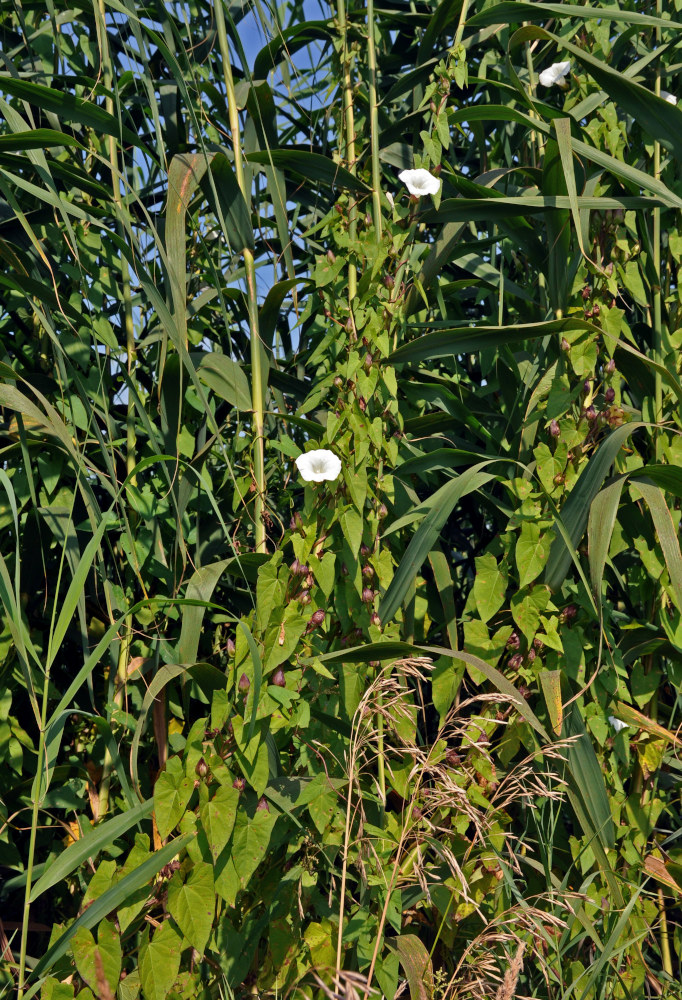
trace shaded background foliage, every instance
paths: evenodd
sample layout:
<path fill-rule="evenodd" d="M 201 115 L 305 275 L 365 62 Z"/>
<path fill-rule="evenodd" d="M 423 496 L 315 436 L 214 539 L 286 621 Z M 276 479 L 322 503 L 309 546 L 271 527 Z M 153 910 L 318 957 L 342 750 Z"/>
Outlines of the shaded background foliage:
<path fill-rule="evenodd" d="M 0 728 L 5 988 L 58 997 L 268 995 L 371 984 L 392 998 L 405 980 L 412 997 L 475 996 L 624 997 L 680 995 L 678 702 L 681 637 L 679 296 L 680 110 L 659 95 L 675 88 L 680 27 L 676 4 L 581 7 L 523 2 L 347 5 L 337 7 L 100 3 L 84 9 L 27 2 L 3 10 L 0 159 L 2 486 Z M 339 483 L 304 488 L 292 463 L 302 449 L 330 446 L 344 461 Z M 416 165 L 439 172 L 443 189 L 433 200 L 408 201 L 397 172 Z M 538 72 L 559 59 L 572 60 L 566 90 L 538 85 Z"/>

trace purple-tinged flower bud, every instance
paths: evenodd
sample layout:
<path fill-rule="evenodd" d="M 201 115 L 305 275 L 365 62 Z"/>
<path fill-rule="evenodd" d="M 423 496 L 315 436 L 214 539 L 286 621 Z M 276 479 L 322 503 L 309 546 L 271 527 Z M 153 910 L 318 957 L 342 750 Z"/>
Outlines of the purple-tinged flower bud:
<path fill-rule="evenodd" d="M 453 749 L 447 749 L 445 756 L 446 762 L 449 766 L 453 767 L 458 766 L 461 762 L 461 758 L 459 754 Z"/>
<path fill-rule="evenodd" d="M 202 756 L 197 763 L 195 768 L 195 772 L 199 778 L 205 778 L 208 773 L 208 766 L 206 762 Z"/>
<path fill-rule="evenodd" d="M 362 628 L 358 627 L 357 627 L 353 630 L 353 634 L 356 639 L 358 639 L 362 638 L 363 632 Z"/>
<path fill-rule="evenodd" d="M 336 261 L 336 257 L 332 250 L 330 248 L 327 252 L 327 259 L 329 263 L 334 264 Z"/>
<path fill-rule="evenodd" d="M 585 410 L 585 415 L 588 421 L 592 422 L 596 419 L 597 415 L 596 409 L 591 405 Z"/>
<path fill-rule="evenodd" d="M 614 401 L 615 397 L 615 390 L 611 387 L 606 388 L 605 396 L 606 402 L 610 404 Z"/>
<path fill-rule="evenodd" d="M 374 599 L 374 591 L 368 587 L 363 588 L 361 598 L 364 603 L 369 604 L 373 603 Z"/>
<path fill-rule="evenodd" d="M 374 661 L 369 661 L 369 666 L 376 669 L 376 668 L 380 667 L 380 661 L 372 660 Z"/>
<path fill-rule="evenodd" d="M 235 654 L 236 648 L 234 640 L 228 636 L 226 644 L 226 649 L 229 656 L 233 656 Z"/>
<path fill-rule="evenodd" d="M 555 438 L 559 437 L 561 433 L 560 426 L 556 419 L 552 419 L 549 428 L 550 435 Z"/>
<path fill-rule="evenodd" d="M 531 647 L 528 651 L 527 653 L 527 657 L 528 661 L 532 663 L 535 659 L 536 657 L 536 653 L 535 649 Z"/>
<path fill-rule="evenodd" d="M 507 648 L 514 649 L 518 649 L 520 646 L 520 637 L 514 630 L 509 637 L 506 643 Z"/>
<path fill-rule="evenodd" d="M 381 627 L 381 620 L 378 614 L 374 610 L 370 617 L 371 624 L 377 627 Z"/>
<path fill-rule="evenodd" d="M 513 670 L 518 669 L 521 665 L 523 661 L 523 657 L 519 652 L 511 656 L 508 662 L 508 666 Z"/>
<path fill-rule="evenodd" d="M 358 399 L 358 406 L 362 413 L 366 412 L 367 406 L 366 399 L 365 401 L 364 397 L 360 396 Z"/>
<path fill-rule="evenodd" d="M 599 315 L 600 313 L 600 307 L 598 303 L 593 304 L 592 312 L 592 316 L 595 317 Z"/>
<path fill-rule="evenodd" d="M 557 473 L 553 478 L 553 482 L 555 486 L 559 486 L 565 484 L 565 475 L 562 473 Z"/>
<path fill-rule="evenodd" d="M 587 286 L 584 286 L 581 293 L 582 297 L 585 301 L 590 298 L 591 292 L 591 291 L 590 287 L 586 285 Z"/>
<path fill-rule="evenodd" d="M 373 362 L 373 358 L 371 353 L 367 352 L 364 359 L 364 368 L 368 371 L 372 368 Z"/>
<path fill-rule="evenodd" d="M 246 786 L 246 782 L 244 778 L 236 777 L 233 782 L 233 787 L 240 793 L 244 790 Z"/>
<path fill-rule="evenodd" d="M 297 599 L 299 603 L 303 605 L 307 605 L 311 603 L 310 589 L 305 589 L 300 592 Z"/>
<path fill-rule="evenodd" d="M 272 679 L 271 683 L 275 686 L 281 687 L 285 687 L 286 685 L 285 677 L 283 669 L 280 666 L 275 672 Z"/>
<path fill-rule="evenodd" d="M 590 392 L 591 390 L 591 380 L 587 378 L 584 382 L 583 386 L 583 390 L 586 394 Z"/>
<path fill-rule="evenodd" d="M 368 579 L 372 579 L 374 577 L 375 573 L 374 569 L 371 565 L 367 564 L 362 567 L 362 576 Z"/>
<path fill-rule="evenodd" d="M 612 374 L 614 371 L 615 373 L 616 365 L 615 361 L 612 357 L 608 362 L 605 367 L 605 372 L 608 374 Z"/>
<path fill-rule="evenodd" d="M 301 574 L 302 565 L 296 557 L 290 567 L 291 573 L 296 576 Z"/>
<path fill-rule="evenodd" d="M 250 681 L 248 676 L 243 672 L 239 679 L 238 684 L 238 688 L 240 692 L 245 693 L 249 691 L 250 687 Z"/>
<path fill-rule="evenodd" d="M 386 274 L 383 279 L 384 286 L 389 290 L 393 290 L 395 283 L 394 278 L 390 274 Z"/>
<path fill-rule="evenodd" d="M 269 812 L 270 808 L 264 796 L 262 796 L 259 800 L 255 811 L 265 811 Z"/>
<path fill-rule="evenodd" d="M 538 650 L 542 650 L 545 644 L 543 640 L 540 636 L 536 635 L 533 640 L 533 646 Z"/>
<path fill-rule="evenodd" d="M 319 609 L 314 612 L 309 621 L 309 627 L 314 628 L 318 627 L 324 622 L 326 614 L 325 610 Z"/>
<path fill-rule="evenodd" d="M 341 566 L 341 572 L 343 576 L 348 576 L 349 572 L 347 565 L 344 562 Z"/>
<path fill-rule="evenodd" d="M 569 621 L 575 618 L 577 614 L 577 610 L 575 605 L 571 604 L 566 606 L 563 610 L 563 616 L 566 621 Z"/>
<path fill-rule="evenodd" d="M 367 558 L 370 554 L 370 550 L 368 546 L 364 544 L 362 544 L 360 549 L 360 553 L 363 558 Z"/>
<path fill-rule="evenodd" d="M 569 352 L 571 348 L 570 344 L 566 338 L 562 338 L 561 343 L 561 347 L 562 351 L 567 352 Z"/>
<path fill-rule="evenodd" d="M 377 509 L 377 515 L 380 520 L 382 520 L 386 518 L 388 514 L 388 510 L 386 504 L 381 503 Z"/>
<path fill-rule="evenodd" d="M 342 388 L 344 383 L 343 384 L 343 380 L 340 376 L 336 375 L 333 381 L 334 386 L 338 389 Z"/>

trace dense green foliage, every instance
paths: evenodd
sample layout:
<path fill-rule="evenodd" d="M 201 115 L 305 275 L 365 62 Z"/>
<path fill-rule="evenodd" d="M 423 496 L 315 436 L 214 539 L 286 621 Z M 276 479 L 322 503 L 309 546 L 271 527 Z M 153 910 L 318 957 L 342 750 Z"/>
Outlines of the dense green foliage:
<path fill-rule="evenodd" d="M 1 865 L 0 994 L 56 1000 L 152 1000 L 260 996 L 453 998 L 592 1000 L 682 996 L 682 869 L 679 741 L 682 641 L 680 296 L 682 112 L 664 93 L 675 90 L 682 25 L 673 0 L 595 7 L 515 2 L 347 3 L 313 12 L 302 5 L 100 0 L 91 5 L 6 3 L 0 22 L 0 449 L 0 861 Z M 342 460 L 339 478 L 304 483 L 294 459 L 322 447 Z M 435 196 L 411 197 L 397 175 L 416 166 L 441 179 Z M 571 61 L 562 82 L 544 86 L 539 74 L 557 61 Z"/>

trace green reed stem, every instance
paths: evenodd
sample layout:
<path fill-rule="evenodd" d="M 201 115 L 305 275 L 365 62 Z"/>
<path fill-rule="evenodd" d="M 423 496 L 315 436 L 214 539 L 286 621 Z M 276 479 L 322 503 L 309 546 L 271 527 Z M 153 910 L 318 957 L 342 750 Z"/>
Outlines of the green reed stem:
<path fill-rule="evenodd" d="M 341 55 L 342 67 L 344 139 L 344 156 L 348 170 L 355 175 L 356 171 L 355 133 L 353 94 L 351 70 L 351 55 L 348 45 L 348 29 L 345 6 L 345 0 L 337 0 L 337 16 L 340 36 L 342 41 L 342 51 Z M 351 259 L 348 265 L 348 297 L 349 303 L 353 303 L 357 290 L 357 267 Z M 355 240 L 357 235 L 357 205 L 355 199 L 350 203 L 349 214 L 348 233 L 352 244 Z"/>
<path fill-rule="evenodd" d="M 256 492 L 255 497 L 254 520 L 255 548 L 256 552 L 267 552 L 266 526 L 264 522 L 266 490 L 264 451 L 264 392 L 265 354 L 259 331 L 259 317 L 257 297 L 255 261 L 251 250 L 244 246 L 243 253 L 246 277 L 251 359 L 251 386 L 254 440 L 253 445 L 253 475 Z M 246 205 L 251 205 L 251 193 L 248 189 L 243 167 L 239 117 L 231 65 L 231 57 L 225 25 L 224 13 L 221 0 L 216 1 L 214 8 L 227 97 L 229 121 L 233 144 L 235 176 Z"/>
<path fill-rule="evenodd" d="M 654 358 L 659 365 L 663 363 L 661 282 L 661 208 L 657 207 L 653 209 L 653 241 L 654 269 L 656 276 L 656 283 L 653 289 L 653 324 Z M 654 418 L 657 424 L 662 421 L 662 382 L 660 373 L 657 369 L 654 374 Z M 660 143 L 655 140 L 653 152 L 653 173 L 656 180 L 660 179 L 661 167 L 661 158 Z M 655 93 L 660 98 L 661 86 L 660 60 L 656 66 Z M 659 461 L 661 457 L 661 434 L 657 431 L 655 441 L 656 457 Z M 656 14 L 660 19 L 662 12 L 662 0 L 656 0 Z M 657 28 L 655 33 L 656 47 L 660 47 L 661 37 L 661 29 Z"/>
<path fill-rule="evenodd" d="M 379 137 L 377 91 L 376 83 L 377 73 L 375 38 L 374 0 L 368 0 L 367 9 L 368 39 L 369 100 L 370 116 L 370 138 L 371 146 L 373 218 L 377 241 L 382 237 L 382 225 L 380 191 Z"/>

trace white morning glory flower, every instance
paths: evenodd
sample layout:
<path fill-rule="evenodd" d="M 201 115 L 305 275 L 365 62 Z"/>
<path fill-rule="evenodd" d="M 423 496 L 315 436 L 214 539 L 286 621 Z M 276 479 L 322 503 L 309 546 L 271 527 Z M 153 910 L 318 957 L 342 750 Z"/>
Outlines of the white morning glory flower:
<path fill-rule="evenodd" d="M 609 722 L 615 731 L 617 733 L 621 731 L 626 728 L 630 728 L 628 724 L 619 719 L 614 716 L 609 716 L 608 719 Z"/>
<path fill-rule="evenodd" d="M 566 61 L 552 64 L 549 68 L 542 71 L 539 75 L 539 83 L 544 86 L 558 85 L 562 88 L 567 86 L 563 79 L 569 74 L 571 64 L 570 61 Z"/>
<path fill-rule="evenodd" d="M 398 175 L 400 180 L 406 185 L 410 194 L 418 197 L 429 194 L 432 195 L 438 193 L 441 183 L 440 179 L 435 177 L 426 169 L 421 168 L 410 170 L 404 170 Z"/>
<path fill-rule="evenodd" d="M 668 103 L 675 105 L 679 102 L 677 97 L 671 93 L 664 90 L 662 90 L 660 94 L 661 98 L 665 100 Z"/>
<path fill-rule="evenodd" d="M 341 461 L 334 453 L 326 449 L 318 449 L 300 455 L 296 458 L 295 463 L 304 481 L 311 482 L 333 481 L 339 476 L 341 469 Z"/>

